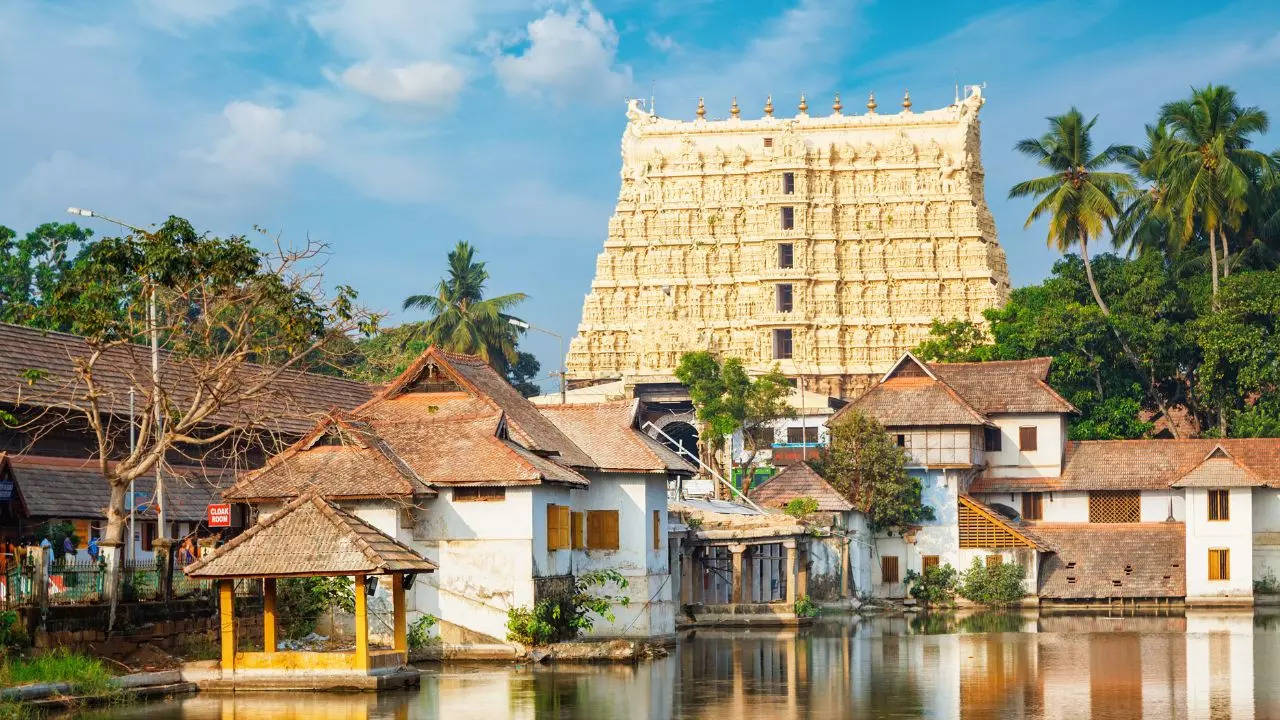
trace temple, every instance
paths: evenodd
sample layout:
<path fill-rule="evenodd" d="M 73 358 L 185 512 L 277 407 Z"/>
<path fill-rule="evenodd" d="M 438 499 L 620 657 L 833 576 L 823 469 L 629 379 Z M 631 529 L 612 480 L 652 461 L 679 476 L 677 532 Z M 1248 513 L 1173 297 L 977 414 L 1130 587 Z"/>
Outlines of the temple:
<path fill-rule="evenodd" d="M 662 118 L 630 100 L 622 143 L 621 187 L 615 212 L 566 364 L 572 387 L 619 379 L 626 385 L 669 382 L 682 352 L 708 350 L 742 358 L 752 370 L 779 369 L 830 396 L 855 396 L 926 336 L 933 318 L 983 321 L 982 311 L 1003 304 L 1009 292 L 1007 266 L 983 192 L 978 113 L 984 101 L 977 87 L 965 97 L 942 109 L 915 112 L 908 94 L 897 112 L 881 114 L 873 95 L 864 114 L 844 114 L 838 95 L 829 114 L 812 115 L 803 96 L 794 118 L 774 117 L 771 98 L 761 119 L 743 120 L 736 99 L 726 120 L 708 120 L 701 100 L 693 122 Z"/>

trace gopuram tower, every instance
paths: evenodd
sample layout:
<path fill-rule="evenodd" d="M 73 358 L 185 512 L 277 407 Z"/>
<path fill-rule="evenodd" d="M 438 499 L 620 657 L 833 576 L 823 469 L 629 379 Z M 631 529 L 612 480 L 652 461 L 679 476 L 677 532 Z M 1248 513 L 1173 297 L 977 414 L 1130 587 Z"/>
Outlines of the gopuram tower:
<path fill-rule="evenodd" d="M 838 95 L 830 112 L 812 116 L 803 95 L 793 118 L 776 117 L 771 97 L 760 119 L 742 119 L 736 98 L 727 119 L 708 120 L 701 99 L 693 122 L 661 118 L 630 100 L 622 143 L 621 189 L 578 328 L 568 350 L 567 373 L 574 387 L 620 379 L 629 384 L 672 382 L 681 353 L 700 349 L 742 358 L 752 370 L 765 371 L 776 366 L 811 389 L 837 396 L 853 396 L 927 335 L 933 318 L 983 321 L 982 311 L 1004 304 L 1010 290 L 1006 262 L 984 195 L 978 113 L 985 100 L 974 87 L 964 99 L 937 110 L 913 111 L 908 93 L 895 113 L 880 113 L 873 94 L 864 113 L 844 114 Z"/>

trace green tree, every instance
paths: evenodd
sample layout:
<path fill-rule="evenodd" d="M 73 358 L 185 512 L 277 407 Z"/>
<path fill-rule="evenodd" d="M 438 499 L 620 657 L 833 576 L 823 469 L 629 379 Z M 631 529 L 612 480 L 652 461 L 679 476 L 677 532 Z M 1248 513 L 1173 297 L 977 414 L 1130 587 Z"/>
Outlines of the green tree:
<path fill-rule="evenodd" d="M 1021 600 L 1026 594 L 1023 585 L 1026 573 L 1025 568 L 1019 563 L 1003 563 L 987 566 L 978 558 L 974 558 L 970 568 L 961 575 L 957 592 L 963 597 L 973 602 L 992 607 L 1009 606 Z"/>
<path fill-rule="evenodd" d="M 42 224 L 21 238 L 8 227 L 0 226 L 0 321 L 28 325 L 38 325 L 49 318 L 42 311 L 65 273 L 72 267 L 75 257 L 90 239 L 91 231 L 71 223 L 53 223 Z M 45 329 L 64 330 L 69 328 L 44 326 Z"/>
<path fill-rule="evenodd" d="M 791 388 L 786 378 L 776 368 L 752 379 L 739 358 L 727 358 L 722 361 L 710 352 L 700 351 L 683 354 L 675 371 L 676 378 L 687 387 L 697 415 L 706 430 L 699 434 L 711 448 L 719 447 L 724 437 L 741 430 L 747 455 L 742 463 L 733 462 L 734 467 L 741 470 L 745 483 L 751 478 L 765 444 L 760 438 L 762 429 L 771 427 L 775 421 L 791 416 L 787 401 Z"/>
<path fill-rule="evenodd" d="M 877 420 L 855 410 L 845 412 L 829 429 L 830 435 L 829 445 L 810 466 L 857 507 L 867 513 L 871 527 L 878 530 L 898 526 L 911 525 L 934 517 L 933 509 L 922 502 L 922 480 L 906 471 L 907 453 L 897 445 Z"/>
<path fill-rule="evenodd" d="M 1216 304 L 1219 291 L 1219 265 L 1222 277 L 1230 276 L 1230 257 L 1227 233 L 1239 228 L 1253 181 L 1270 161 L 1265 154 L 1249 148 L 1251 135 L 1265 133 L 1270 125 L 1266 113 L 1255 107 L 1240 107 L 1235 92 L 1228 87 L 1211 84 L 1201 89 L 1193 89 L 1189 99 L 1168 103 L 1161 108 L 1160 120 L 1170 128 L 1169 138 L 1162 148 L 1167 156 L 1161 163 L 1161 174 L 1166 191 L 1163 202 L 1173 205 L 1182 223 L 1182 236 L 1188 239 L 1198 227 L 1208 235 L 1213 299 Z"/>
<path fill-rule="evenodd" d="M 535 381 L 541 370 L 540 363 L 532 353 L 521 351 L 517 351 L 517 361 L 509 368 L 507 378 L 510 383 L 526 398 L 541 394 L 541 389 Z"/>
<path fill-rule="evenodd" d="M 474 260 L 474 247 L 460 240 L 448 256 L 449 274 L 440 280 L 434 294 L 412 295 L 404 300 L 403 309 L 424 309 L 433 316 L 422 326 L 422 339 L 447 351 L 477 355 L 503 374 L 518 361 L 516 347 L 518 331 L 509 321 L 514 318 L 507 312 L 528 297 L 523 293 L 511 293 L 487 299 L 483 296 L 484 286 L 489 278 L 484 262 Z"/>
<path fill-rule="evenodd" d="M 1052 174 L 1014 184 L 1009 193 L 1010 198 L 1031 196 L 1038 200 L 1024 224 L 1028 228 L 1041 217 L 1048 215 L 1049 223 L 1047 239 L 1050 246 L 1065 253 L 1078 244 L 1094 299 L 1105 315 L 1110 312 L 1094 281 L 1088 247 L 1089 240 L 1100 236 L 1104 230 L 1111 229 L 1121 211 L 1118 196 L 1132 188 L 1132 180 L 1127 173 L 1104 171 L 1106 167 L 1121 161 L 1130 152 L 1125 146 L 1111 145 L 1095 154 L 1091 135 L 1097 116 L 1086 122 L 1078 109 L 1072 107 L 1066 114 L 1049 117 L 1050 130 L 1038 139 L 1028 138 L 1017 142 L 1015 148 L 1049 170 Z"/>
<path fill-rule="evenodd" d="M 1219 434 L 1273 435 L 1278 420 L 1276 395 L 1280 390 L 1280 271 L 1239 273 L 1223 279 L 1216 312 L 1205 312 L 1193 321 L 1190 328 L 1201 357 L 1196 376 L 1198 394 L 1216 417 Z"/>

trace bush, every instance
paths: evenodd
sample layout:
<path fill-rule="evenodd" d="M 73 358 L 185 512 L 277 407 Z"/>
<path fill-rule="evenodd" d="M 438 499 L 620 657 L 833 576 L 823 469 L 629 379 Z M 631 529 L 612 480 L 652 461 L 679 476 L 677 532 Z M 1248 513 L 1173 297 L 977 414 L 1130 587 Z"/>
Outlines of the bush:
<path fill-rule="evenodd" d="M 808 595 L 800 595 L 794 603 L 793 609 L 797 617 L 811 617 L 818 614 L 818 607 Z"/>
<path fill-rule="evenodd" d="M 408 645 L 411 650 L 416 650 L 426 646 L 432 639 L 430 636 L 430 630 L 438 623 L 438 618 L 430 614 L 425 614 L 409 625 L 407 633 L 407 639 Z"/>
<path fill-rule="evenodd" d="M 971 566 L 962 576 L 958 591 L 961 596 L 976 603 L 994 607 L 1012 605 L 1025 595 L 1022 584 L 1025 577 L 1025 568 L 1019 563 L 1002 563 L 988 567 L 981 559 L 975 558 Z"/>
<path fill-rule="evenodd" d="M 615 570 L 588 572 L 575 578 L 574 593 L 566 598 L 541 600 L 531 609 L 525 606 L 508 609 L 507 638 L 525 645 L 539 645 L 576 638 L 582 632 L 594 626 L 593 615 L 602 617 L 611 623 L 616 619 L 611 610 L 612 604 L 629 605 L 629 598 L 624 596 L 597 595 L 591 589 L 613 583 L 620 591 L 628 586 L 628 581 Z"/>
<path fill-rule="evenodd" d="M 346 612 L 355 612 L 354 585 L 350 578 L 343 576 L 330 577 L 315 577 L 287 578 L 279 580 L 277 586 L 277 608 L 281 626 L 282 639 L 297 639 L 314 632 L 318 620 L 325 611 L 335 607 Z"/>
<path fill-rule="evenodd" d="M 784 513 L 795 518 L 802 519 L 818 511 L 818 503 L 814 498 L 806 497 L 799 497 L 791 500 L 784 505 L 783 509 Z"/>
<path fill-rule="evenodd" d="M 1260 577 L 1254 581 L 1254 593 L 1271 594 L 1280 593 L 1280 583 L 1268 567 Z"/>
<path fill-rule="evenodd" d="M 904 581 L 907 585 L 909 594 L 919 602 L 927 606 L 945 605 L 950 604 L 954 601 L 957 585 L 958 571 L 948 564 L 932 566 L 921 573 L 910 569 L 904 576 Z"/>
<path fill-rule="evenodd" d="M 30 639 L 19 614 L 12 610 L 0 611 L 0 654 L 6 657 L 30 646 Z"/>

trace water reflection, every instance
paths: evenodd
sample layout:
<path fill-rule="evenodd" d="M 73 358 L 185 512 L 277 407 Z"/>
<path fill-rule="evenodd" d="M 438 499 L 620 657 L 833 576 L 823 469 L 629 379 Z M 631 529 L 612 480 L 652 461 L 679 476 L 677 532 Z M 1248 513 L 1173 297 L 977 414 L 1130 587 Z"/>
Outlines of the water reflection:
<path fill-rule="evenodd" d="M 827 620 L 801 632 L 699 630 L 664 659 L 632 666 L 541 667 L 450 664 L 428 667 L 420 690 L 372 697 L 290 694 L 203 695 L 172 702 L 114 710 L 92 717 L 134 717 L 287 720 L 298 718 L 499 720 L 503 718 L 1020 718 L 1117 720 L 1135 718 L 1229 718 L 1280 717 L 1280 684 L 1274 681 L 1280 655 L 1280 614 L 1190 612 L 1184 614 L 1141 616 L 994 614 Z"/>

